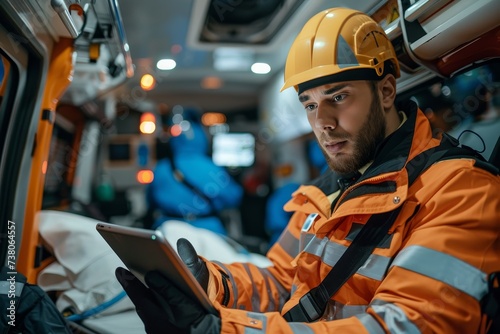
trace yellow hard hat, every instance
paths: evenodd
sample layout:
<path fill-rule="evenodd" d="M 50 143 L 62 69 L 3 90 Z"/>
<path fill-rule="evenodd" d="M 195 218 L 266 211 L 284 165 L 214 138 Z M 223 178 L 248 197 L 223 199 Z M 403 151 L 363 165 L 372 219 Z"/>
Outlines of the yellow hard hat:
<path fill-rule="evenodd" d="M 305 90 L 328 83 L 341 81 L 360 80 L 375 80 L 382 79 L 387 73 L 391 73 L 397 78 L 400 74 L 398 60 L 392 44 L 381 27 L 369 16 L 361 12 L 346 8 L 331 8 L 315 15 L 307 22 L 291 46 L 285 65 L 284 84 L 281 91 L 292 86 L 300 93 Z"/>

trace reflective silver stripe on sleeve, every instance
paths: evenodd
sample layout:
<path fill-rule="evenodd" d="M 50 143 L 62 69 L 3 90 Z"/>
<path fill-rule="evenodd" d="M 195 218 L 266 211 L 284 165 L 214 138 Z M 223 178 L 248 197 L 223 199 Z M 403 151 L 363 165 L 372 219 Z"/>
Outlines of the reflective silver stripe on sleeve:
<path fill-rule="evenodd" d="M 370 314 L 364 313 L 362 314 L 356 315 L 356 318 L 360 321 L 367 331 L 368 333 L 373 334 L 385 334 L 385 332 L 383 328 Z"/>
<path fill-rule="evenodd" d="M 266 291 L 268 295 L 268 297 L 269 303 L 266 311 L 269 312 L 273 311 L 277 311 L 275 300 L 272 295 L 271 288 L 270 289 L 269 279 L 270 275 L 268 271 L 264 269 L 259 268 L 259 270 L 262 276 L 266 287 Z"/>
<path fill-rule="evenodd" d="M 252 283 L 252 295 L 251 299 L 252 305 L 252 310 L 257 311 L 261 310 L 260 309 L 260 297 L 258 293 L 257 287 L 255 283 L 249 267 L 247 263 L 243 263 L 243 267 L 244 267 L 250 280 Z"/>
<path fill-rule="evenodd" d="M 473 297 L 479 301 L 488 291 L 487 275 L 482 271 L 455 257 L 423 246 L 413 245 L 402 250 L 395 259 L 391 265 L 391 267 L 395 266 L 403 268 L 431 278 L 449 285 Z"/>
<path fill-rule="evenodd" d="M 246 327 L 244 333 L 247 334 L 261 334 L 266 332 L 267 328 L 267 317 L 261 313 L 247 312 L 248 317 L 262 322 L 262 329 L 258 329 L 249 327 Z M 293 333 L 300 334 L 314 334 L 313 330 L 305 324 L 301 323 L 288 323 L 289 327 L 291 328 Z"/>
<path fill-rule="evenodd" d="M 269 271 L 269 270 L 265 268 L 262 268 L 258 270 L 260 270 L 263 276 L 272 281 L 274 285 L 278 291 L 279 297 L 278 305 L 274 305 L 272 309 L 269 311 L 276 311 L 280 310 L 289 298 L 290 296 L 290 292 L 286 289 L 283 287 Z M 268 289 L 269 298 L 273 301 L 272 304 L 274 304 L 274 299 L 270 292 L 269 287 L 267 280 L 266 281 L 266 286 Z M 271 304 L 270 302 L 270 306 L 271 308 Z"/>
<path fill-rule="evenodd" d="M 299 251 L 299 239 L 295 238 L 287 228 L 281 235 L 277 242 L 281 247 L 290 257 L 294 258 L 298 255 Z"/>
<path fill-rule="evenodd" d="M 411 321 L 407 317 L 404 311 L 395 304 L 385 302 L 381 300 L 375 300 L 370 304 L 370 308 L 375 312 L 382 318 L 390 333 L 401 334 L 417 334 L 421 333 L 418 327 Z M 376 323 L 380 326 L 374 318 L 367 313 L 364 314 L 368 315 Z"/>
<path fill-rule="evenodd" d="M 322 258 L 323 263 L 333 267 L 336 264 L 348 247 L 332 242 L 327 238 L 320 239 L 315 237 L 307 245 L 303 251 Z M 385 275 L 386 270 L 389 266 L 390 258 L 374 254 L 371 254 L 365 263 L 358 269 L 357 274 L 380 281 Z"/>
<path fill-rule="evenodd" d="M 213 261 L 213 263 L 214 263 L 221 267 L 229 277 L 229 280 L 232 286 L 233 298 L 233 304 L 231 308 L 237 308 L 238 294 L 238 292 L 233 275 L 232 274 L 225 265 L 217 261 Z"/>

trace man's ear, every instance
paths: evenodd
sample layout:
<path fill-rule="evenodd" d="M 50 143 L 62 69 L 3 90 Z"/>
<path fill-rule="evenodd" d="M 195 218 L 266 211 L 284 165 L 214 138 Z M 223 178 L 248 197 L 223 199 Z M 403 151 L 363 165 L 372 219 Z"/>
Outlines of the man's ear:
<path fill-rule="evenodd" d="M 389 110 L 393 107 L 396 96 L 396 78 L 391 74 L 387 74 L 378 84 L 379 94 L 381 94 L 380 98 L 382 105 L 385 110 Z"/>

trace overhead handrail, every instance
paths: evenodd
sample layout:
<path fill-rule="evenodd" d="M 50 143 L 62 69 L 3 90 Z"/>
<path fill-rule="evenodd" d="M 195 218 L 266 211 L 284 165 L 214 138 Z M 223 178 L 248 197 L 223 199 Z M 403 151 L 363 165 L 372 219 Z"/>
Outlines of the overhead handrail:
<path fill-rule="evenodd" d="M 126 69 L 126 74 L 128 78 L 132 77 L 134 75 L 134 71 L 128 43 L 126 37 L 121 18 L 117 0 L 109 0 L 110 7 L 114 20 L 116 23 L 116 27 L 119 38 L 120 44 L 119 42 L 120 47 L 125 59 Z"/>
<path fill-rule="evenodd" d="M 406 12 L 404 17 L 408 22 L 412 22 L 416 20 L 421 17 L 424 13 L 435 7 L 439 5 L 441 1 L 431 0 L 419 0 L 408 8 Z"/>
<path fill-rule="evenodd" d="M 78 37 L 79 33 L 79 32 L 74 23 L 68 8 L 63 0 L 51 0 L 51 4 L 52 8 L 56 11 L 65 27 L 67 28 L 69 33 L 72 38 L 74 38 Z"/>
<path fill-rule="evenodd" d="M 400 24 L 400 20 L 401 19 L 397 18 L 387 26 L 384 30 L 389 40 L 393 41 L 394 39 L 402 34 L 402 32 Z"/>

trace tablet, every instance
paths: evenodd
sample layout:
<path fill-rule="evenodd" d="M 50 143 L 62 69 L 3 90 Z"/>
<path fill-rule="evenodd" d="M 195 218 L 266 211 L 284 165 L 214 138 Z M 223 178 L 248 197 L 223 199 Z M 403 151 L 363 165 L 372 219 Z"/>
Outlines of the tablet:
<path fill-rule="evenodd" d="M 129 227 L 106 223 L 99 223 L 95 226 L 97 230 L 130 271 L 144 284 L 146 285 L 144 278 L 145 274 L 150 271 L 157 270 L 172 281 L 179 288 L 194 300 L 198 300 L 203 308 L 209 313 L 218 315 L 208 296 L 196 279 L 160 231 Z"/>

